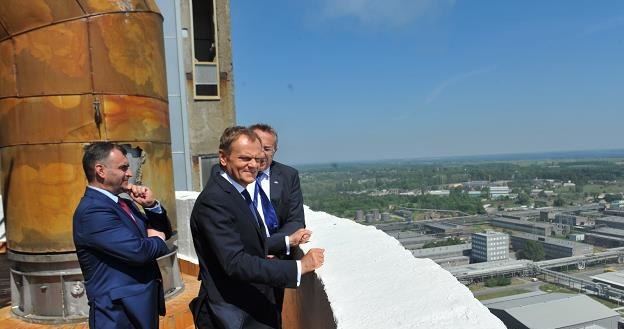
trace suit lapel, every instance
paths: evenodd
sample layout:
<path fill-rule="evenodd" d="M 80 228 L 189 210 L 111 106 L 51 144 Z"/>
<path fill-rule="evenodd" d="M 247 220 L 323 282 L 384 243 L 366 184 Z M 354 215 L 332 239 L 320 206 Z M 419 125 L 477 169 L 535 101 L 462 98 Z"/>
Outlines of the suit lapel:
<path fill-rule="evenodd" d="M 276 213 L 279 206 L 279 202 L 283 187 L 283 177 L 276 162 L 274 161 L 271 166 L 270 174 L 269 178 L 270 190 L 270 198 Z"/>
<path fill-rule="evenodd" d="M 132 218 L 118 205 L 118 208 L 120 208 L 123 216 L 126 221 L 132 224 L 138 231 L 143 237 L 147 237 L 147 231 L 146 224 L 143 219 L 142 213 L 140 211 L 132 201 L 127 199 L 124 199 L 129 206 L 134 217 L 134 219 Z"/>
<path fill-rule="evenodd" d="M 142 220 L 142 216 L 136 214 L 137 210 L 133 203 L 130 207 L 137 221 L 136 224 L 121 207 L 120 205 L 115 203 L 112 199 L 100 192 L 87 187 L 85 192 L 85 196 L 92 198 L 100 202 L 102 202 L 110 206 L 116 212 L 120 219 L 122 223 L 130 229 L 135 231 L 143 237 L 146 237 L 146 229 Z"/>
<path fill-rule="evenodd" d="M 246 218 L 242 219 L 254 228 L 261 242 L 262 247 L 265 248 L 266 233 L 262 232 L 259 226 L 258 226 L 256 218 L 247 204 L 245 200 L 231 183 L 229 182 L 218 173 L 215 177 L 216 183 L 220 186 L 223 191 L 229 194 L 234 201 L 237 207 L 242 209 L 246 209 L 249 211 L 242 211 L 246 214 Z"/>

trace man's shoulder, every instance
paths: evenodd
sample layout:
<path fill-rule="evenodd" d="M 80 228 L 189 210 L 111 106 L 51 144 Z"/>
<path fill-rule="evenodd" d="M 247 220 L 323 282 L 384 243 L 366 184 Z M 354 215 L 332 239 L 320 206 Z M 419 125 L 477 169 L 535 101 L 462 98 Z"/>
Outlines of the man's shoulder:
<path fill-rule="evenodd" d="M 98 216 L 93 215 L 99 213 L 113 211 L 114 204 L 112 200 L 108 197 L 100 192 L 99 191 L 88 188 L 87 187 L 83 196 L 75 209 L 73 218 L 74 222 L 79 221 L 83 221 L 93 219 Z"/>
<path fill-rule="evenodd" d="M 285 175 L 298 175 L 298 170 L 288 165 L 275 161 L 273 161 L 271 165 L 271 170 L 274 171 L 278 172 Z"/>
<path fill-rule="evenodd" d="M 221 200 L 233 194 L 233 189 L 235 192 L 235 188 L 226 180 L 217 173 L 212 175 L 211 176 L 197 199 Z"/>
<path fill-rule="evenodd" d="M 94 189 L 87 187 L 86 186 L 84 194 L 81 199 L 77 207 L 78 210 L 83 207 L 87 207 L 92 205 L 103 204 L 107 204 L 109 199 L 112 203 L 112 200 L 102 193 Z"/>

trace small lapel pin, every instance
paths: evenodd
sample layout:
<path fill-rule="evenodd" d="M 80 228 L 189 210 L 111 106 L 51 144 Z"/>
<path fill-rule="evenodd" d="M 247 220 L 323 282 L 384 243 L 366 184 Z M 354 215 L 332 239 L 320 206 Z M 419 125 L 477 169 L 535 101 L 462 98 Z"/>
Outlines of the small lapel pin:
<path fill-rule="evenodd" d="M 272 183 L 277 184 L 278 184 L 278 181 L 275 181 Z"/>

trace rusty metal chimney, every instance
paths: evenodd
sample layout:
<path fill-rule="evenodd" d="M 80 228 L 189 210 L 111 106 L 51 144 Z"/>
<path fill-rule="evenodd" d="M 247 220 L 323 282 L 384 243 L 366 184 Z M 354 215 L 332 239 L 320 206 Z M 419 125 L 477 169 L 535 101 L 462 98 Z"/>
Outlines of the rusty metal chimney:
<path fill-rule="evenodd" d="M 162 18 L 154 0 L 2 0 L 0 4 L 0 154 L 7 241 L 11 263 L 12 309 L 14 314 L 32 322 L 64 322 L 82 320 L 89 315 L 86 297 L 72 239 L 72 216 L 86 185 L 81 163 L 83 145 L 94 141 L 105 140 L 127 144 L 132 156 L 131 161 L 137 180 L 151 187 L 172 216 L 176 214 L 173 179 L 162 25 Z M 174 253 L 160 262 L 166 287 L 172 292 L 181 285 Z"/>

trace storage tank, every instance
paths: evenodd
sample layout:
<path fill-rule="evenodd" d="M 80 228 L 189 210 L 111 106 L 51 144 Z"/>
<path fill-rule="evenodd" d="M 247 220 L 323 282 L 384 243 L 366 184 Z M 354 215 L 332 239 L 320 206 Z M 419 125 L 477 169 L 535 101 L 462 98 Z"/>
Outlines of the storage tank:
<path fill-rule="evenodd" d="M 162 17 L 153 0 L 27 0 L 2 0 L 0 4 L 0 160 L 2 191 L 11 273 L 13 310 L 16 315 L 38 322 L 62 322 L 84 319 L 89 313 L 72 237 L 72 215 L 87 185 L 81 163 L 84 146 L 90 142 L 104 140 L 125 144 L 130 151 L 131 165 L 137 182 L 151 187 L 168 212 L 175 230 L 176 223 L 162 25 Z M 169 280 L 170 268 L 163 272 L 165 281 Z"/>

